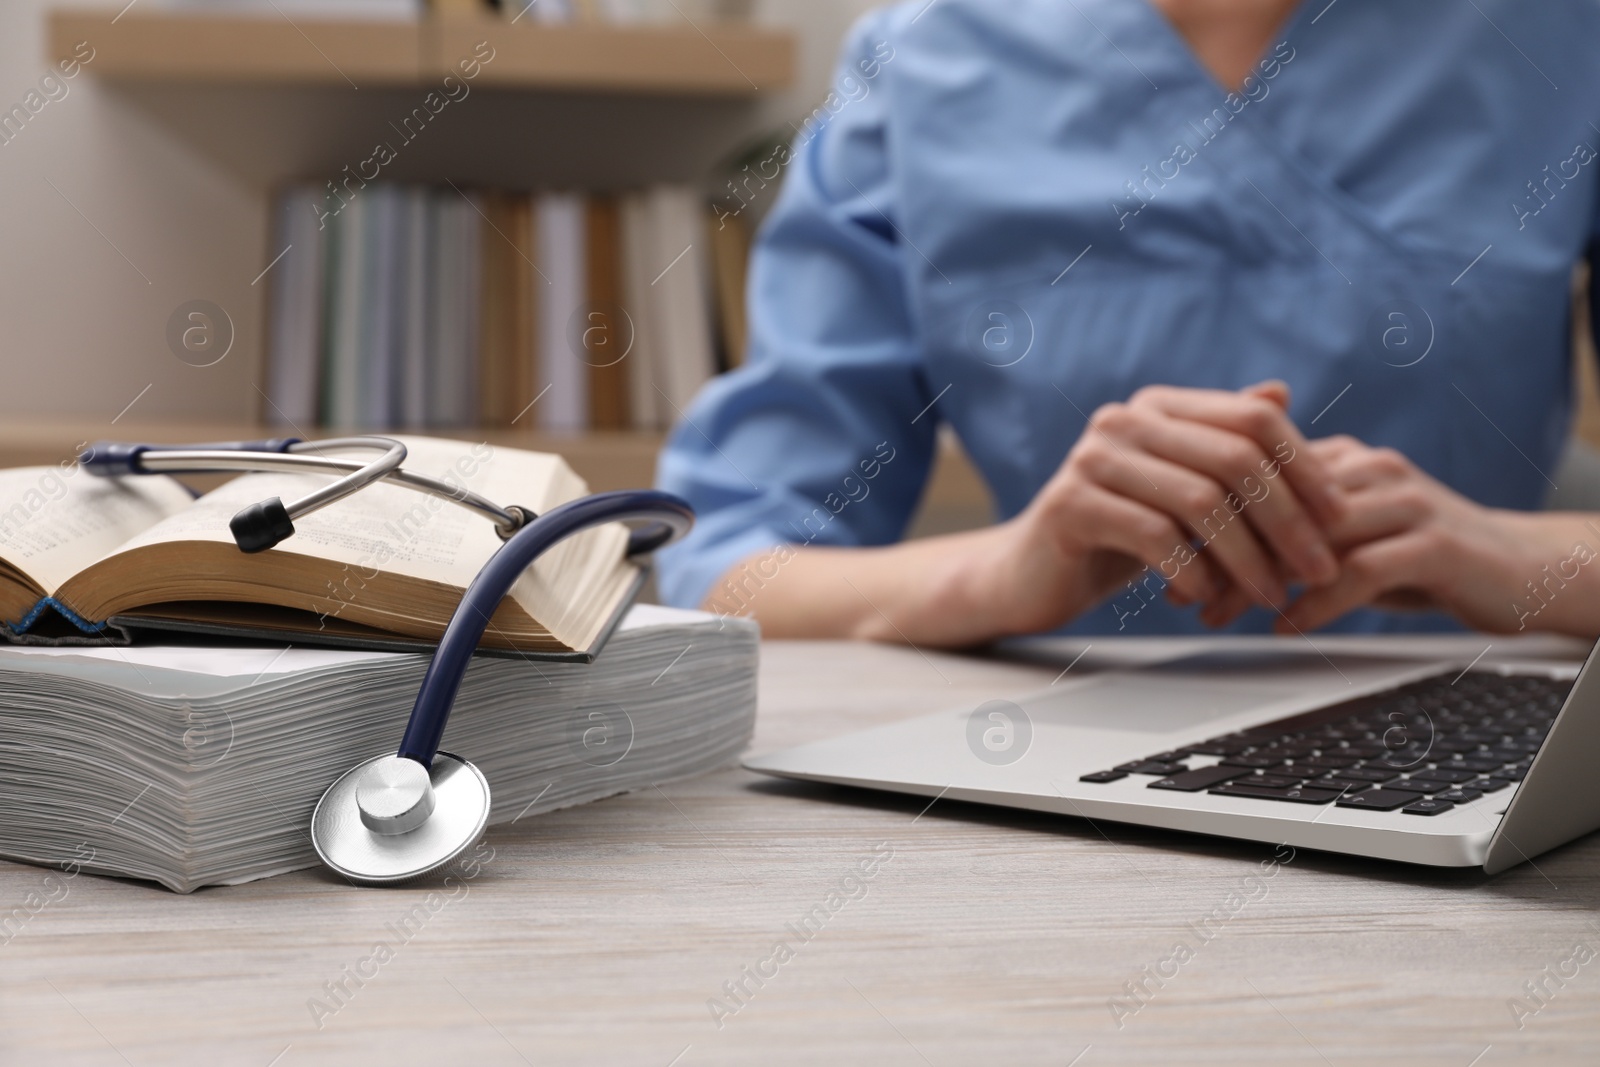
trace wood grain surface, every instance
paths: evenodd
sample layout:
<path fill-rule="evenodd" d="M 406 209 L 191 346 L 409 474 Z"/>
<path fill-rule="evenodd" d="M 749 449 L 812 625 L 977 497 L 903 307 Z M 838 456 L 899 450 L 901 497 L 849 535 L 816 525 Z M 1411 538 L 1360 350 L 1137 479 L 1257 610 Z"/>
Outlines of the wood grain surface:
<path fill-rule="evenodd" d="M 1264 873 L 1269 847 L 965 805 L 779 782 L 735 769 L 494 829 L 477 868 L 447 885 L 363 891 L 318 870 L 184 897 L 141 884 L 0 862 L 0 976 L 0 1063 L 137 1065 L 468 1064 L 906 1064 L 1402 1064 L 1596 1063 L 1600 1036 L 1600 839 L 1582 840 L 1490 880 L 1474 871 L 1424 869 L 1304 852 Z M 1045 686 L 1076 653 L 1070 642 L 1033 663 L 840 644 L 765 645 L 757 751 Z M 1101 668 L 1139 645 L 1100 641 L 1075 672 Z M 1203 941 L 1193 925 L 1222 908 L 1227 917 Z"/>

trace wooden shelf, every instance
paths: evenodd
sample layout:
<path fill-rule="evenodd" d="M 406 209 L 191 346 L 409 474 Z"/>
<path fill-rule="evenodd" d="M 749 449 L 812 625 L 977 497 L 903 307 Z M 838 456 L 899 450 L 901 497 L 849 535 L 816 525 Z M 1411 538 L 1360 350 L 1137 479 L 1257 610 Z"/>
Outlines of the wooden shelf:
<path fill-rule="evenodd" d="M 103 419 L 42 417 L 9 417 L 0 424 L 0 468 L 54 464 L 73 458 L 80 443 L 105 440 L 187 443 L 273 437 L 288 431 L 244 423 L 169 420 L 153 421 L 122 420 L 111 426 Z M 594 492 L 646 487 L 654 483 L 656 460 L 663 438 L 655 433 L 611 432 L 558 436 L 513 430 L 463 430 L 435 429 L 421 432 L 431 436 L 458 437 L 504 446 L 562 454 Z M 954 439 L 946 436 L 911 534 L 918 536 L 972 528 L 990 522 L 990 500 L 984 483 Z M 207 489 L 225 479 L 217 478 L 195 483 Z M 308 431 L 319 437 L 332 436 L 334 432 L 320 429 Z"/>
<path fill-rule="evenodd" d="M 171 83 L 306 86 L 436 86 L 486 40 L 495 54 L 472 84 L 497 88 L 744 97 L 787 87 L 794 79 L 796 43 L 789 33 L 740 24 L 706 24 L 696 27 L 513 24 L 499 18 L 429 18 L 420 20 L 318 19 L 184 13 L 62 9 L 47 16 L 50 59 L 70 59 L 78 42 L 89 41 L 96 54 L 84 69 L 103 79 Z"/>

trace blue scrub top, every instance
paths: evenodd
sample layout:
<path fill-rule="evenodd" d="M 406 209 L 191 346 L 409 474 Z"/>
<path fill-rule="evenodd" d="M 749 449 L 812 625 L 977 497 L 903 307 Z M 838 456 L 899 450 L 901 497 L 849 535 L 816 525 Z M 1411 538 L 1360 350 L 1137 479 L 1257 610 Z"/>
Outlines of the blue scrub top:
<path fill-rule="evenodd" d="M 1401 450 L 1432 475 L 1485 505 L 1537 509 L 1547 492 L 1569 430 L 1571 275 L 1595 237 L 1600 145 L 1600 5 L 1591 0 L 1308 0 L 1236 95 L 1219 86 L 1160 11 L 1140 0 L 917 0 L 870 14 L 851 31 L 829 101 L 786 160 L 784 188 L 761 232 L 751 265 L 749 365 L 708 385 L 671 436 L 659 465 L 659 486 L 689 498 L 701 516 L 693 535 L 660 557 L 660 587 L 667 602 L 698 606 L 736 561 L 779 544 L 884 545 L 901 538 L 925 487 L 940 424 L 952 428 L 991 488 L 1000 518 L 1016 516 L 1059 466 L 1096 408 L 1152 383 L 1232 389 L 1275 376 L 1293 387 L 1293 418 L 1310 437 L 1344 433 Z M 1068 626 L 1067 632 L 1203 632 L 1193 610 L 1116 598 Z M 1437 628 L 1441 618 L 1362 610 L 1334 625 L 1347 631 Z M 1266 631 L 1273 615 L 1257 609 L 1232 629 Z"/>

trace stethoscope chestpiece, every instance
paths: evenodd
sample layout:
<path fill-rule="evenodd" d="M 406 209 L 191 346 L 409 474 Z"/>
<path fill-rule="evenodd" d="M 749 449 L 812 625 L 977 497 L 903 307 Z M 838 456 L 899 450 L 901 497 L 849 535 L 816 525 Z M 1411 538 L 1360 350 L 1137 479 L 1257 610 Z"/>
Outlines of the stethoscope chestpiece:
<path fill-rule="evenodd" d="M 482 773 L 468 760 L 440 751 L 429 769 L 410 759 L 394 755 L 375 757 L 356 766 L 331 785 L 317 804 L 312 821 L 312 840 L 319 857 L 327 866 L 353 882 L 375 885 L 390 884 L 416 879 L 443 868 L 475 844 L 486 828 L 490 807 L 490 790 Z"/>

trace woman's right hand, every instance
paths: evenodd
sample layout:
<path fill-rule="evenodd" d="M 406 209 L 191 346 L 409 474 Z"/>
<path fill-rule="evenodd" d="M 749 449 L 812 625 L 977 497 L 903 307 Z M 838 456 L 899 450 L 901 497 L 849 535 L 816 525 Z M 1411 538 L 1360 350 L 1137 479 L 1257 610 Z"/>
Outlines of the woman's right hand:
<path fill-rule="evenodd" d="M 1288 601 L 1287 581 L 1322 587 L 1334 581 L 1340 571 L 1324 530 L 1340 516 L 1340 496 L 1325 466 L 1286 414 L 1288 390 L 1278 381 L 1236 392 L 1155 386 L 1097 410 L 1056 474 L 1021 514 L 974 540 L 983 558 L 969 558 L 961 594 L 974 640 L 1053 629 L 1095 606 L 1148 568 L 1160 577 L 1146 589 L 1165 590 L 1174 603 L 1201 603 L 1203 620 L 1222 625 L 1254 604 L 1279 608 Z"/>

